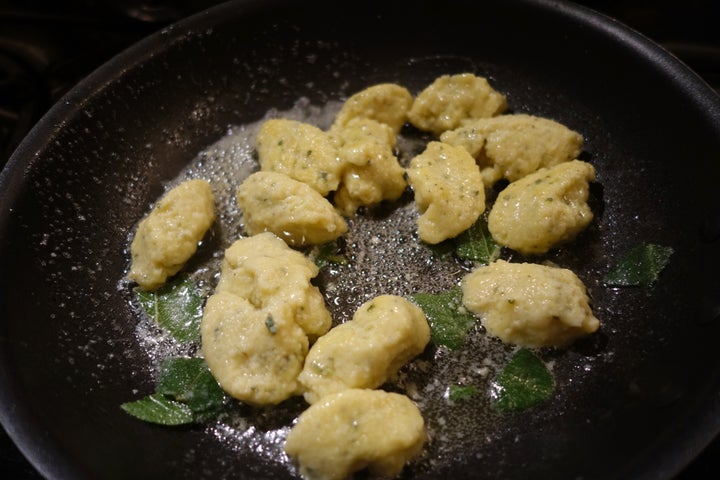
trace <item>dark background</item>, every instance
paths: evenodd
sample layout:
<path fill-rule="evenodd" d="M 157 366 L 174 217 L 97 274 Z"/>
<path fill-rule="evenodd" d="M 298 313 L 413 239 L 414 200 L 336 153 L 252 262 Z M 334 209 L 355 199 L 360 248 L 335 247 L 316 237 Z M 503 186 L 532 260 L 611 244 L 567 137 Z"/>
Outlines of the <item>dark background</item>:
<path fill-rule="evenodd" d="M 144 37 L 173 22 L 220 2 L 207 0 L 166 1 L 18 0 L 0 0 L 0 168 L 4 165 L 21 140 L 46 111 L 79 81 L 117 53 Z M 586 0 L 577 2 L 609 15 L 644 34 L 670 51 L 693 69 L 715 89 L 720 92 L 720 0 Z M 0 479 L 35 480 L 42 478 L 24 458 L 4 432 L 0 429 Z M 720 438 L 714 442 L 676 478 L 683 480 L 720 477 Z"/>

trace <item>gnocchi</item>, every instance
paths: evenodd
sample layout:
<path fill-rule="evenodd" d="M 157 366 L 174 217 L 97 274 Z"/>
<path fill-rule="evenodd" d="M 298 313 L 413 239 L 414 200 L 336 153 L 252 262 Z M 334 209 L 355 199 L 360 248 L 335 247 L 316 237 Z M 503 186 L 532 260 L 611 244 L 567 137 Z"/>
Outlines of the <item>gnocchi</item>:
<path fill-rule="evenodd" d="M 462 73 L 454 75 L 442 75 L 436 79 L 415 98 L 407 115 L 410 123 L 419 129 L 438 135 L 445 131 L 459 127 L 464 120 L 489 117 L 503 113 L 507 107 L 506 97 L 492 87 L 486 78 L 469 73 Z"/>
<path fill-rule="evenodd" d="M 319 289 L 310 282 L 318 273 L 318 267 L 301 253 L 288 247 L 283 240 L 268 231 L 254 236 L 237 240 L 226 251 L 221 267 L 220 279 L 215 292 L 229 292 L 246 299 L 256 308 L 263 309 L 284 305 L 290 309 L 289 313 L 295 321 L 312 340 L 330 330 L 331 318 Z"/>
<path fill-rule="evenodd" d="M 299 389 L 297 378 L 308 350 L 308 339 L 301 327 L 295 322 L 290 307 L 277 304 L 267 308 L 258 308 L 242 297 L 222 290 L 209 297 L 205 306 L 201 323 L 202 352 L 209 369 L 224 391 L 233 397 L 251 405 L 272 405 L 277 404 L 296 394 Z"/>
<path fill-rule="evenodd" d="M 204 180 L 189 180 L 179 184 L 166 193 L 148 215 L 139 223 L 131 245 L 131 253 L 132 261 L 128 277 L 142 288 L 148 290 L 154 290 L 161 286 L 167 279 L 178 272 L 195 252 L 199 243 L 214 221 L 214 197 L 209 183 Z"/>
<path fill-rule="evenodd" d="M 475 161 L 465 149 L 438 142 L 430 142 L 424 152 L 412 159 L 406 172 L 415 196 L 415 202 L 422 215 L 417 219 L 419 237 L 427 243 L 434 244 L 456 236 L 474 224 L 485 209 L 485 189 L 480 171 Z"/>
<path fill-rule="evenodd" d="M 430 328 L 422 310 L 404 298 L 393 295 L 381 295 L 363 304 L 356 312 L 351 320 L 335 327 L 317 341 L 311 348 L 299 377 L 306 401 L 311 404 L 321 400 L 324 396 L 349 388 L 378 388 L 411 359 L 423 351 L 430 339 Z"/>
<path fill-rule="evenodd" d="M 384 200 L 392 201 L 398 199 L 406 189 L 405 171 L 401 166 L 393 152 L 396 142 L 395 134 L 390 126 L 371 119 L 357 117 L 351 119 L 342 127 L 335 127 L 330 131 L 339 146 L 339 154 L 345 165 L 338 190 L 334 194 L 333 201 L 336 207 L 346 216 L 352 216 L 360 206 L 372 206 Z"/>
<path fill-rule="evenodd" d="M 461 127 L 441 133 L 440 140 L 449 144 L 464 147 L 479 163 L 486 186 L 491 186 L 500 179 L 504 178 L 512 182 L 534 172 L 542 167 L 551 167 L 560 163 L 576 159 L 581 152 L 584 139 L 580 134 L 553 120 L 524 114 L 514 114 L 479 119 L 465 122 Z"/>
<path fill-rule="evenodd" d="M 347 224 L 329 201 L 308 185 L 281 173 L 265 171 L 260 171 L 251 175 L 241 184 L 236 193 L 237 203 L 243 213 L 246 231 L 251 235 L 269 231 L 280 237 L 292 246 L 302 246 L 326 243 L 336 239 L 347 231 Z"/>
<path fill-rule="evenodd" d="M 574 238 L 592 222 L 593 214 L 587 202 L 589 195 L 589 183 L 595 179 L 595 169 L 590 163 L 574 160 L 548 168 L 543 168 L 508 185 L 498 196 L 488 216 L 488 229 L 497 242 L 524 254 L 542 254 L 554 247 Z"/>
<path fill-rule="evenodd" d="M 341 480 L 366 467 L 374 474 L 384 477 L 398 476 L 406 463 L 421 453 L 426 437 L 423 418 L 417 406 L 406 396 L 380 390 L 348 389 L 323 397 L 322 401 L 312 405 L 301 414 L 287 436 L 285 451 L 299 462 L 300 472 L 304 478 L 311 480 Z"/>
<path fill-rule="evenodd" d="M 328 134 L 316 126 L 300 121 L 285 119 L 270 119 L 262 124 L 257 134 L 256 141 L 256 149 L 261 170 L 280 172 L 307 184 L 324 196 L 330 192 L 336 190 L 339 184 L 342 165 L 338 157 L 336 148 Z"/>
<path fill-rule="evenodd" d="M 571 270 L 531 263 L 510 263 L 503 260 L 497 260 L 489 265 L 476 268 L 462 279 L 463 304 L 470 311 L 480 316 L 487 333 L 505 342 L 528 347 L 561 347 L 599 329 L 599 321 L 592 313 L 584 284 Z"/>
<path fill-rule="evenodd" d="M 393 133 L 398 134 L 407 119 L 407 115 L 413 101 L 412 95 L 406 88 L 396 84 L 384 83 L 371 86 L 354 94 L 344 102 L 334 121 L 334 126 L 344 127 L 353 119 L 358 118 L 370 119 L 388 125 Z"/>

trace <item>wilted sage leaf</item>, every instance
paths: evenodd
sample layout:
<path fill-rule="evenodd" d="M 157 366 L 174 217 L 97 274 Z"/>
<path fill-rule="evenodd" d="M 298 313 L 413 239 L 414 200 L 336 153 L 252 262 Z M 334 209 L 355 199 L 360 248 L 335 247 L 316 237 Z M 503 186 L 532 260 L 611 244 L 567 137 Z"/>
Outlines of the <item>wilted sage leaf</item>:
<path fill-rule="evenodd" d="M 170 426 L 189 424 L 195 422 L 195 417 L 190 407 L 180 402 L 174 401 L 164 395 L 155 393 L 133 402 L 122 403 L 121 408 L 131 415 L 139 419 L 147 422 Z"/>
<path fill-rule="evenodd" d="M 156 321 L 156 323 L 169 332 L 180 342 L 191 342 L 199 339 L 199 327 L 202 316 L 202 299 L 195 284 L 189 279 L 177 278 L 153 292 L 137 290 L 138 299 L 145 312 Z"/>
<path fill-rule="evenodd" d="M 554 384 L 552 376 L 542 361 L 528 349 L 520 349 L 512 357 L 492 384 L 492 398 L 494 405 L 498 410 L 503 412 L 524 410 L 544 401 L 550 397 L 554 389 Z"/>
<path fill-rule="evenodd" d="M 424 312 L 431 328 L 431 336 L 435 344 L 445 346 L 453 350 L 459 349 L 466 337 L 469 330 L 475 326 L 478 320 L 462 306 L 462 291 L 458 286 L 450 290 L 436 294 L 416 293 L 410 297 Z"/>
<path fill-rule="evenodd" d="M 611 271 L 604 277 L 604 283 L 609 286 L 633 286 L 648 287 L 657 281 L 662 270 L 666 267 L 673 252 L 672 247 L 643 243 L 633 248 L 623 255 Z"/>
<path fill-rule="evenodd" d="M 493 239 L 489 231 L 487 223 L 487 215 L 482 215 L 469 229 L 459 235 L 454 239 L 455 245 L 455 253 L 457 257 L 484 264 L 488 264 L 498 259 L 501 252 L 501 248 Z"/>

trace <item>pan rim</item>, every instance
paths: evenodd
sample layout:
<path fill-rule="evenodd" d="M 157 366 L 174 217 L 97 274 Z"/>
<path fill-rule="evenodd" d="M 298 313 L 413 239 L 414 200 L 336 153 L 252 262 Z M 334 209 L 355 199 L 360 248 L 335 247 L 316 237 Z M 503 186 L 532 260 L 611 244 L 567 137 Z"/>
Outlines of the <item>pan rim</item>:
<path fill-rule="evenodd" d="M 76 114 L 101 91 L 120 79 L 122 75 L 197 31 L 211 26 L 220 17 L 245 15 L 259 9 L 269 9 L 273 5 L 300 3 L 292 0 L 277 0 L 270 2 L 259 0 L 232 0 L 207 9 L 148 36 L 116 55 L 86 77 L 61 98 L 37 123 L 14 151 L 0 175 L 0 242 L 5 237 L 9 215 L 22 189 L 29 171 L 35 168 L 34 161 L 63 127 L 63 120 Z M 612 18 L 583 6 L 563 0 L 514 0 L 519 6 L 526 5 L 553 11 L 560 15 L 575 19 L 631 49 L 674 79 L 683 90 L 686 97 L 694 103 L 694 109 L 716 125 L 720 124 L 720 95 L 678 58 L 640 33 Z M 35 450 L 36 441 L 30 437 L 28 430 L 18 426 L 16 419 L 23 416 L 22 408 L 11 395 L 11 389 L 2 389 L 0 405 L 0 422 L 21 451 L 42 474 L 50 478 L 69 478 L 74 469 L 57 451 L 51 453 Z M 651 471 L 641 474 L 641 478 L 654 478 L 677 473 L 710 443 L 720 429 L 720 399 L 708 399 L 709 407 L 700 414 L 697 422 L 703 435 L 693 435 L 694 442 L 688 446 L 679 458 L 662 457 Z M 0 369 L 2 384 L 11 383 L 4 363 Z"/>

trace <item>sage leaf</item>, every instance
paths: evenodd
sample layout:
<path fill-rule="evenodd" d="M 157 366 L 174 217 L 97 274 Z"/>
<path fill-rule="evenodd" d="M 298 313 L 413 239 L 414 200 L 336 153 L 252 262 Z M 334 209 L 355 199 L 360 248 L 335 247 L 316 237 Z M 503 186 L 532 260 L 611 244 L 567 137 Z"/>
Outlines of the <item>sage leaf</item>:
<path fill-rule="evenodd" d="M 501 248 L 495 241 L 489 231 L 487 221 L 487 213 L 479 218 L 469 229 L 463 232 L 454 239 L 455 245 L 455 255 L 459 258 L 473 261 L 486 265 L 500 258 Z"/>
<path fill-rule="evenodd" d="M 179 342 L 187 343 L 200 340 L 200 323 L 202 316 L 202 304 L 203 300 L 195 284 L 190 279 L 176 278 L 155 291 L 137 290 L 138 300 L 145 312 L 160 326 L 166 330 Z"/>
<path fill-rule="evenodd" d="M 470 385 L 451 385 L 448 390 L 448 398 L 452 401 L 458 401 L 465 400 L 471 398 L 475 396 L 480 392 L 477 387 Z"/>
<path fill-rule="evenodd" d="M 314 262 L 318 268 L 322 269 L 334 265 L 344 265 L 348 260 L 339 252 L 339 248 L 336 242 L 329 242 L 313 248 L 310 253 L 311 257 L 314 258 Z"/>
<path fill-rule="evenodd" d="M 442 261 L 449 261 L 453 260 L 456 255 L 456 246 L 455 239 L 448 239 L 448 240 L 435 244 L 425 244 L 433 253 L 437 260 Z"/>
<path fill-rule="evenodd" d="M 141 420 L 162 425 L 183 425 L 201 422 L 217 417 L 222 410 L 224 403 L 225 395 L 202 358 L 173 357 L 165 359 L 160 366 L 159 377 L 155 392 L 139 400 L 122 404 L 121 408 L 131 415 Z"/>
<path fill-rule="evenodd" d="M 441 345 L 453 350 L 460 349 L 469 331 L 476 325 L 477 321 L 475 317 L 465 309 L 462 303 L 462 291 L 460 287 L 455 287 L 447 291 L 436 294 L 418 293 L 411 295 L 411 300 L 419 306 L 425 314 L 431 329 L 431 338 L 436 345 Z"/>
<path fill-rule="evenodd" d="M 147 422 L 163 425 L 172 426 L 190 424 L 195 421 L 195 416 L 189 406 L 180 402 L 175 401 L 162 394 L 156 393 L 145 397 L 136 401 L 121 404 L 122 409 L 134 417 Z"/>
<path fill-rule="evenodd" d="M 554 389 L 554 382 L 552 376 L 541 359 L 527 349 L 520 349 L 512 357 L 492 384 L 491 389 L 491 398 L 496 409 L 502 412 L 519 411 L 527 409 L 547 400 L 551 395 Z"/>
<path fill-rule="evenodd" d="M 664 246 L 648 243 L 642 243 L 631 249 L 622 256 L 611 270 L 604 278 L 604 283 L 608 286 L 620 287 L 631 286 L 648 287 L 653 285 L 658 279 L 661 272 L 667 265 L 671 256 L 674 252 L 672 247 Z"/>
<path fill-rule="evenodd" d="M 212 415 L 220 412 L 224 402 L 225 396 L 223 391 L 209 370 L 205 361 L 201 358 L 174 357 L 165 359 L 161 365 L 156 392 L 170 397 L 177 401 L 186 404 L 194 414 L 207 414 Z"/>

